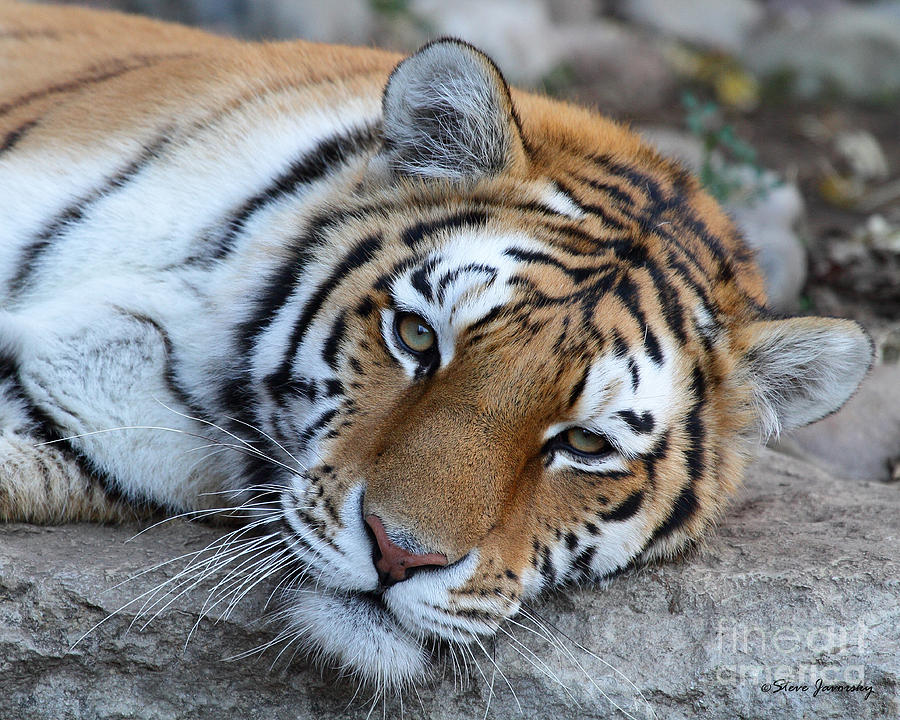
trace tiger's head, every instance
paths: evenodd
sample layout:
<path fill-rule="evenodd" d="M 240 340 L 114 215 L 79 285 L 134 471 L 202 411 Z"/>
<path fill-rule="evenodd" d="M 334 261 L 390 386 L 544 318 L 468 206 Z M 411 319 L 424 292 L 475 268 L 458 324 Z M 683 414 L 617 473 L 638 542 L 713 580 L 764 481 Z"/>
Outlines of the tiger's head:
<path fill-rule="evenodd" d="M 290 593 L 288 615 L 307 644 L 351 672 L 385 687 L 424 677 L 435 641 L 467 642 L 492 633 L 528 599 L 550 586 L 608 577 L 637 562 L 671 555 L 699 538 L 722 510 L 758 440 L 813 421 L 837 409 L 855 389 L 870 365 L 871 345 L 865 333 L 852 321 L 818 318 L 773 319 L 766 309 L 761 273 L 727 217 L 691 176 L 644 145 L 637 136 L 594 113 L 509 89 L 491 60 L 465 43 L 439 40 L 399 64 L 387 82 L 373 149 L 355 178 L 324 199 L 317 214 L 307 219 L 276 288 L 255 298 L 242 332 L 251 358 L 244 394 L 257 422 L 303 469 L 265 482 L 278 488 L 281 532 L 303 578 Z"/>

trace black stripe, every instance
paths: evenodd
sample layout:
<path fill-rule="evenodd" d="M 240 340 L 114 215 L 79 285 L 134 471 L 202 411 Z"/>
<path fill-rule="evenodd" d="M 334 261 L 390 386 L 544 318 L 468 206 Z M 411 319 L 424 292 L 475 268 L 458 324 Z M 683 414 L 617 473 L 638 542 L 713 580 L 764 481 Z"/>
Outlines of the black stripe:
<path fill-rule="evenodd" d="M 300 377 L 295 377 L 290 380 L 289 386 L 293 394 L 310 402 L 315 402 L 319 395 L 319 387 L 316 381 L 312 378 Z"/>
<path fill-rule="evenodd" d="M 648 175 L 642 174 L 631 165 L 618 161 L 611 154 L 590 155 L 590 159 L 610 174 L 624 177 L 640 192 L 642 196 L 646 195 L 654 205 L 661 205 L 664 200 L 664 195 L 661 187 L 657 181 Z"/>
<path fill-rule="evenodd" d="M 10 281 L 8 293 L 10 298 L 14 298 L 26 288 L 33 274 L 37 270 L 41 255 L 48 250 L 56 239 L 83 220 L 91 208 L 109 194 L 126 186 L 171 141 L 167 134 L 162 134 L 147 146 L 143 147 L 136 157 L 102 184 L 67 207 L 53 218 L 20 253 L 17 272 Z"/>
<path fill-rule="evenodd" d="M 330 409 L 322 414 L 315 422 L 305 428 L 299 437 L 301 443 L 307 443 L 318 431 L 322 429 L 334 418 L 337 413 L 337 409 Z"/>
<path fill-rule="evenodd" d="M 613 353 L 616 358 L 624 358 L 628 357 L 628 347 L 621 335 L 616 330 L 612 330 L 612 337 Z"/>
<path fill-rule="evenodd" d="M 211 256 L 220 260 L 231 252 L 235 241 L 253 215 L 274 202 L 295 192 L 303 186 L 319 180 L 355 155 L 371 147 L 379 136 L 378 125 L 370 124 L 343 134 L 330 137 L 319 142 L 314 148 L 292 163 L 285 172 L 274 179 L 270 185 L 244 202 L 224 223 L 224 230 Z"/>
<path fill-rule="evenodd" d="M 383 292 L 387 291 L 390 287 L 393 281 L 400 277 L 404 272 L 421 261 L 421 255 L 415 254 L 403 259 L 397 262 L 387 271 L 379 275 L 373 286 L 374 289 Z"/>
<path fill-rule="evenodd" d="M 643 265 L 649 273 L 655 287 L 662 313 L 667 325 L 680 344 L 687 344 L 687 332 L 684 308 L 681 303 L 678 293 L 674 290 L 657 264 L 649 260 Z"/>
<path fill-rule="evenodd" d="M 695 404 L 685 420 L 688 446 L 685 455 L 685 463 L 688 474 L 688 482 L 675 501 L 667 517 L 654 532 L 651 538 L 651 543 L 670 534 L 685 525 L 700 507 L 694 489 L 705 471 L 704 447 L 705 439 L 705 432 L 700 414 L 704 406 L 706 383 L 702 372 L 699 367 L 694 367 L 691 390 L 695 398 Z"/>
<path fill-rule="evenodd" d="M 469 263 L 469 264 L 447 271 L 441 276 L 436 284 L 438 301 L 443 304 L 447 287 L 459 277 L 463 273 L 482 273 L 490 276 L 491 280 L 495 279 L 497 275 L 496 268 L 480 263 Z"/>
<path fill-rule="evenodd" d="M 189 392 L 181 385 L 177 368 L 177 359 L 173 343 L 169 334 L 160 323 L 146 315 L 120 310 L 122 314 L 152 328 L 160 337 L 163 342 L 165 353 L 165 366 L 163 376 L 167 388 L 178 401 L 187 408 L 194 417 L 211 421 L 207 414 L 193 398 Z"/>
<path fill-rule="evenodd" d="M 254 303 L 255 309 L 248 319 L 238 326 L 236 334 L 237 345 L 244 360 L 253 347 L 258 337 L 275 318 L 283 306 L 287 303 L 301 281 L 305 268 L 314 256 L 314 251 L 323 244 L 326 232 L 345 218 L 345 213 L 338 212 L 325 214 L 313 218 L 304 232 L 289 248 L 290 254 L 270 277 L 260 283 L 266 290 Z"/>
<path fill-rule="evenodd" d="M 662 363 L 663 355 L 657 338 L 654 332 L 650 327 L 645 315 L 639 304 L 638 291 L 637 287 L 624 272 L 619 277 L 614 289 L 615 294 L 622 302 L 634 318 L 639 327 L 643 330 L 643 343 L 651 360 L 658 365 Z"/>
<path fill-rule="evenodd" d="M 431 286 L 428 282 L 426 276 L 426 270 L 420 267 L 412 273 L 410 280 L 412 286 L 429 302 L 433 300 L 433 292 Z"/>
<path fill-rule="evenodd" d="M 630 357 L 627 359 L 628 364 L 628 368 L 631 376 L 631 381 L 632 391 L 637 391 L 638 386 L 639 388 L 640 380 L 639 370 L 635 361 Z"/>
<path fill-rule="evenodd" d="M 68 81 L 52 85 L 24 94 L 10 101 L 0 105 L 0 116 L 7 114 L 15 109 L 51 95 L 79 90 L 89 85 L 100 83 L 133 71 L 138 70 L 169 59 L 190 58 L 190 54 L 177 54 L 153 56 L 135 55 L 128 58 L 105 61 L 116 66 L 104 71 L 98 68 L 91 72 Z M 137 61 L 132 65 L 123 65 L 128 60 Z"/>
<path fill-rule="evenodd" d="M 597 516 L 605 521 L 623 521 L 628 519 L 637 513 L 641 506 L 644 494 L 643 490 L 639 490 L 630 494 L 621 504 L 609 511 L 598 511 Z"/>
<path fill-rule="evenodd" d="M 590 367 L 586 367 L 579 381 L 575 384 L 570 392 L 568 403 L 568 408 L 572 408 L 579 398 L 584 388 L 590 371 Z"/>
<path fill-rule="evenodd" d="M 589 203 L 578 199 L 570 188 L 557 181 L 561 189 L 571 200 L 575 206 L 585 214 L 594 215 L 598 217 L 607 225 L 616 230 L 624 230 L 626 226 L 623 222 L 611 216 L 608 211 L 608 208 L 598 204 Z"/>
<path fill-rule="evenodd" d="M 695 367 L 692 385 L 692 390 L 696 399 L 694 406 L 686 418 L 686 427 L 689 445 L 686 455 L 686 464 L 690 480 L 693 485 L 700 480 L 705 470 L 704 452 L 705 434 L 704 426 L 701 416 L 701 412 L 704 408 L 705 390 L 705 380 L 699 367 Z"/>
<path fill-rule="evenodd" d="M 633 197 L 623 190 L 609 183 L 591 179 L 583 178 L 579 178 L 582 182 L 586 182 L 591 187 L 610 196 L 620 205 L 620 209 L 624 211 L 633 209 L 635 205 L 635 201 Z"/>
<path fill-rule="evenodd" d="M 476 321 L 471 324 L 466 328 L 465 332 L 470 335 L 470 342 L 474 342 L 474 336 L 476 332 L 488 324 L 505 314 L 510 314 L 515 311 L 515 308 L 504 305 L 498 305 L 493 308 L 487 313 Z"/>
<path fill-rule="evenodd" d="M 653 415 L 650 411 L 646 411 L 639 415 L 631 410 L 621 410 L 615 414 L 628 424 L 632 431 L 639 434 L 646 434 L 652 432 L 655 426 Z"/>
<path fill-rule="evenodd" d="M 656 469 L 656 465 L 661 461 L 666 459 L 669 449 L 669 433 L 667 430 L 659 439 L 651 451 L 644 456 L 644 465 L 647 481 L 651 487 L 655 485 L 656 481 L 655 477 Z"/>
<path fill-rule="evenodd" d="M 346 311 L 342 311 L 335 320 L 331 330 L 323 346 L 322 355 L 323 359 L 334 372 L 338 370 L 337 356 L 346 328 Z"/>
<path fill-rule="evenodd" d="M 31 119 L 6 134 L 0 142 L 0 155 L 10 150 L 32 129 L 40 123 L 39 119 Z"/>
<path fill-rule="evenodd" d="M 593 274 L 597 272 L 597 268 L 573 268 L 566 265 L 557 259 L 543 252 L 535 251 L 529 251 L 513 247 L 505 250 L 504 255 L 528 264 L 545 264 L 559 269 L 567 275 L 576 283 L 582 282 Z"/>
<path fill-rule="evenodd" d="M 304 307 L 302 313 L 293 327 L 287 348 L 279 368 L 273 373 L 265 378 L 265 382 L 273 397 L 280 398 L 290 383 L 291 365 L 299 347 L 311 323 L 329 297 L 347 275 L 356 269 L 372 261 L 382 244 L 381 234 L 375 234 L 360 241 L 345 255 L 332 272 L 317 288 Z"/>
<path fill-rule="evenodd" d="M 589 546 L 576 557 L 573 563 L 573 568 L 579 575 L 586 576 L 590 575 L 593 572 L 591 566 L 596 554 L 596 547 L 592 546 Z"/>
<path fill-rule="evenodd" d="M 487 220 L 487 213 L 482 210 L 465 210 L 440 219 L 420 222 L 404 230 L 401 236 L 403 243 L 412 248 L 426 238 L 436 233 L 466 227 L 483 227 Z"/>
<path fill-rule="evenodd" d="M 669 514 L 666 519 L 654 532 L 650 539 L 648 545 L 658 540 L 667 536 L 677 529 L 683 526 L 693 515 L 698 507 L 698 502 L 692 486 L 688 485 L 681 492 L 675 501 Z"/>
<path fill-rule="evenodd" d="M 552 562 L 549 546 L 543 544 L 541 552 L 542 561 L 540 566 L 539 573 L 551 584 L 555 583 L 555 569 Z"/>

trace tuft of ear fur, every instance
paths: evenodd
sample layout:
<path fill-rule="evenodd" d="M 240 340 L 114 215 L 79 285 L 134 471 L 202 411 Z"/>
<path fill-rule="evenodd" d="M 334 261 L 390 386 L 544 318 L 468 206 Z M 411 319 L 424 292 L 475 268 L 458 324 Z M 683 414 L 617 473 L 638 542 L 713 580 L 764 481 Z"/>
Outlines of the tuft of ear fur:
<path fill-rule="evenodd" d="M 396 66 L 388 81 L 383 98 L 385 149 L 390 166 L 395 172 L 404 175 L 455 180 L 476 180 L 508 169 L 524 157 L 521 139 L 509 89 L 501 73 L 492 60 L 471 45 L 458 40 L 442 39 L 426 45 Z"/>
<path fill-rule="evenodd" d="M 739 343 L 742 347 L 744 369 L 749 373 L 753 401 L 756 407 L 759 429 L 764 439 L 813 422 L 838 410 L 857 388 L 870 367 L 873 359 L 873 345 L 865 331 L 854 321 L 816 317 L 803 317 L 751 323 L 739 332 Z"/>

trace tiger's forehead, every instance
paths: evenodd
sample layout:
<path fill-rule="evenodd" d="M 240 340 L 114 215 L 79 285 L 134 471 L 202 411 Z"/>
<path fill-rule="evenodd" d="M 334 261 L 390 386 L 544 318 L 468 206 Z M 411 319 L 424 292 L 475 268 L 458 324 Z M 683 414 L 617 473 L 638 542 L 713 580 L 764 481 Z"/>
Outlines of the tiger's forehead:
<path fill-rule="evenodd" d="M 445 331 L 442 346 L 448 350 L 448 361 L 457 336 L 475 334 L 489 324 L 516 317 L 533 321 L 532 326 L 553 324 L 563 319 L 566 325 L 556 346 L 569 345 L 568 351 L 584 354 L 610 344 L 612 330 L 620 342 L 645 345 L 650 356 L 659 360 L 661 333 L 670 328 L 673 311 L 690 317 L 679 318 L 681 328 L 701 317 L 711 322 L 710 310 L 692 297 L 675 298 L 678 290 L 648 258 L 652 250 L 637 238 L 624 254 L 597 246 L 593 252 L 569 249 L 532 227 L 516 227 L 486 220 L 484 216 L 469 214 L 477 219 L 477 225 L 436 232 L 424 239 L 409 236 L 434 230 L 436 224 L 422 223 L 406 232 L 405 242 L 417 251 L 405 257 L 377 282 L 378 289 L 386 290 L 394 308 L 423 315 L 439 332 Z M 666 307 L 665 297 L 678 306 Z"/>
<path fill-rule="evenodd" d="M 611 266 L 599 257 L 582 259 L 576 264 L 554 252 L 554 248 L 526 231 L 471 229 L 454 232 L 422 253 L 418 259 L 393 275 L 387 287 L 395 310 L 417 313 L 427 320 L 437 333 L 441 367 L 447 367 L 460 357 L 489 359 L 491 368 L 501 367 L 514 386 L 530 382 L 558 388 L 568 416 L 584 426 L 626 438 L 625 455 L 638 455 L 648 450 L 667 423 L 680 355 L 651 316 L 635 308 L 642 284 L 640 277 L 629 278 L 629 266 Z M 535 365 L 534 357 L 553 358 Z"/>

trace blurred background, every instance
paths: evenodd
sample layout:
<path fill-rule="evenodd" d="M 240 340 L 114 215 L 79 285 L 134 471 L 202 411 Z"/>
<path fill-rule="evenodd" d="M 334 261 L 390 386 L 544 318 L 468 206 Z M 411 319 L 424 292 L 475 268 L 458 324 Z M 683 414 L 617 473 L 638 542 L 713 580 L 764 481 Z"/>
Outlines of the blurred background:
<path fill-rule="evenodd" d="M 900 482 L 900 22 L 900 0 L 291 0 L 78 0 L 84 4 L 156 16 L 252 39 L 311 39 L 411 51 L 434 36 L 451 35 L 466 39 L 492 55 L 512 83 L 593 107 L 638 129 L 664 153 L 678 158 L 698 173 L 707 188 L 725 205 L 758 253 L 774 307 L 779 311 L 852 317 L 868 327 L 877 345 L 877 366 L 857 397 L 839 414 L 782 442 L 782 449 L 814 459 L 838 474 Z"/>

